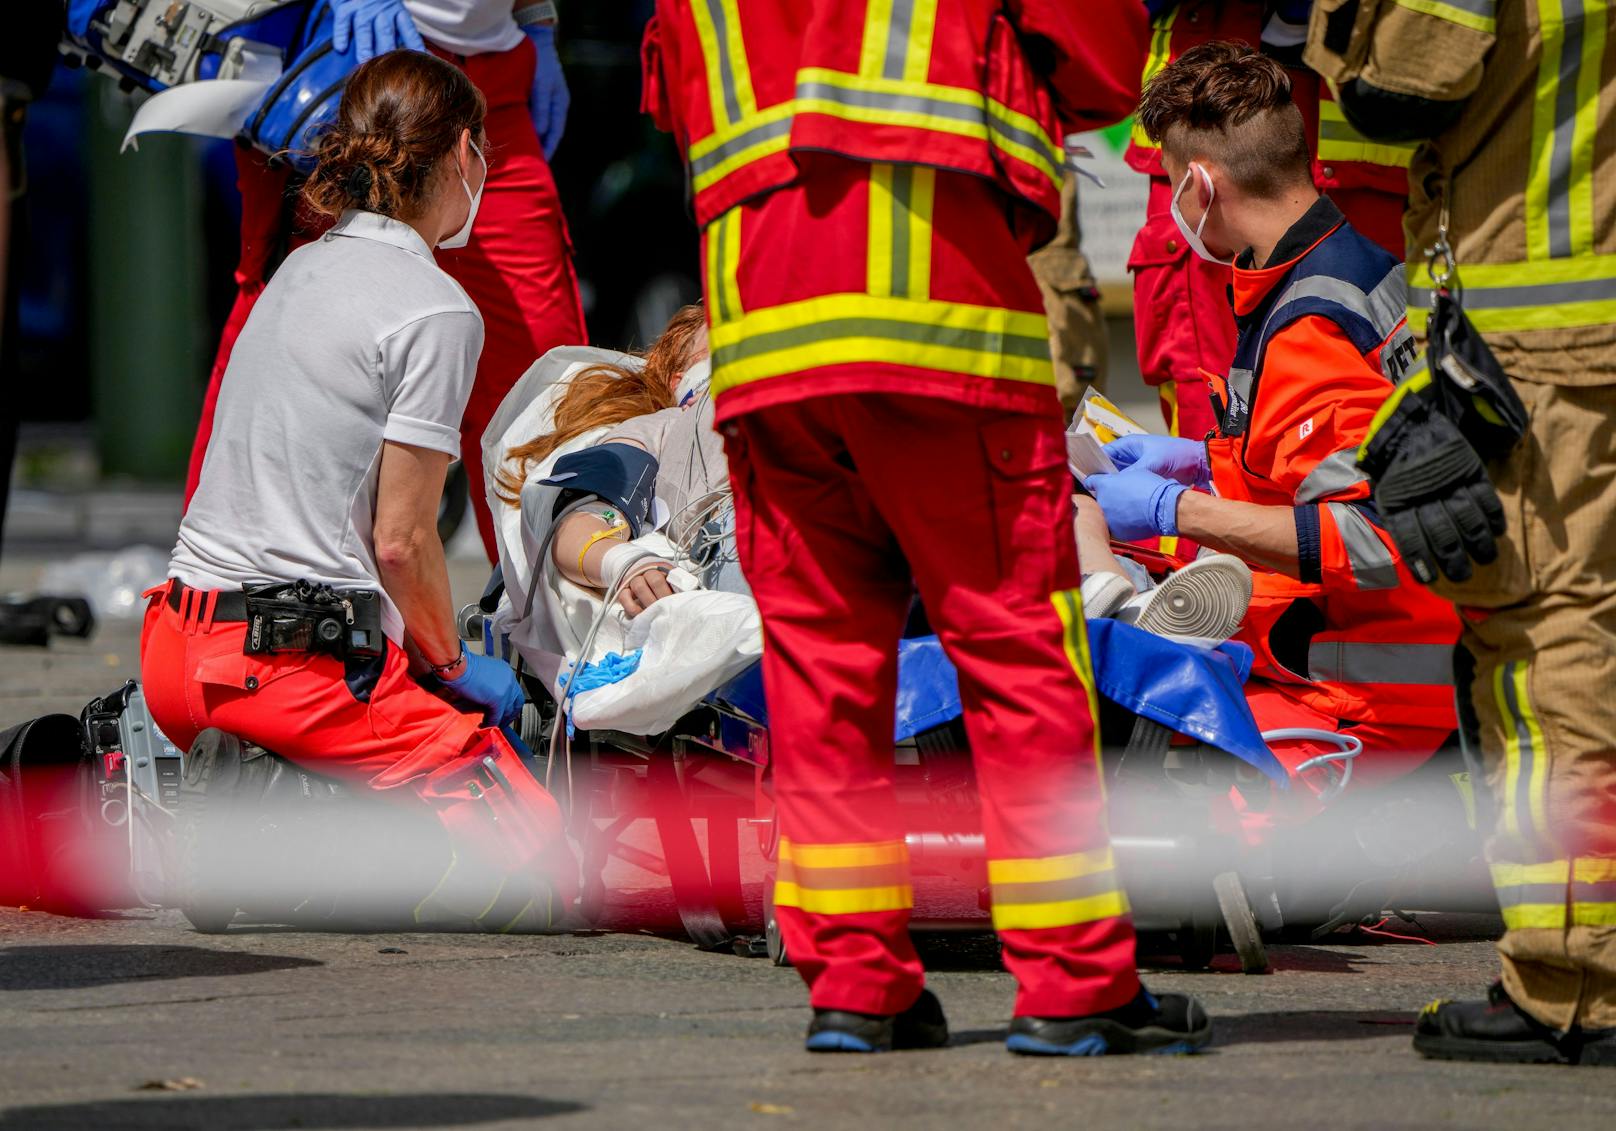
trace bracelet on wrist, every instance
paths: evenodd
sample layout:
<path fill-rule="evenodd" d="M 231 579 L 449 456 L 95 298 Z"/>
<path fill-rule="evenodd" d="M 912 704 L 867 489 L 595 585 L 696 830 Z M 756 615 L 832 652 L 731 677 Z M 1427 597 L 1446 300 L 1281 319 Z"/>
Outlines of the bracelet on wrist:
<path fill-rule="evenodd" d="M 460 651 L 452 660 L 442 664 L 434 665 L 428 662 L 428 669 L 434 676 L 441 679 L 446 677 L 448 672 L 459 666 L 465 661 L 466 655 L 465 646 L 463 641 L 460 646 Z"/>

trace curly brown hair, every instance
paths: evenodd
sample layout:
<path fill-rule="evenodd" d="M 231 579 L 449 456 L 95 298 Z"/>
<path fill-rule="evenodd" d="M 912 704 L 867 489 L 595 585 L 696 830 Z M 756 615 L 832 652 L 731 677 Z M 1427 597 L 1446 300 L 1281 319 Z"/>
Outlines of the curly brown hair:
<path fill-rule="evenodd" d="M 371 58 L 353 71 L 347 81 L 335 121 L 322 133 L 315 151 L 317 166 L 302 189 L 306 201 L 319 212 L 336 217 L 348 209 L 361 209 L 408 222 L 421 213 L 431 199 L 444 166 L 442 159 L 453 151 L 465 131 L 482 144 L 486 104 L 482 94 L 459 67 L 428 53 L 399 49 Z"/>
<path fill-rule="evenodd" d="M 1311 177 L 1311 153 L 1301 115 L 1293 100 L 1291 79 L 1281 64 L 1240 42 L 1216 41 L 1193 47 L 1160 71 L 1146 86 L 1138 109 L 1138 122 L 1149 138 L 1180 161 L 1209 160 L 1217 163 L 1244 192 L 1269 199 Z"/>
<path fill-rule="evenodd" d="M 693 343 L 707 321 L 704 308 L 696 303 L 678 309 L 657 341 L 643 354 L 644 364 L 636 367 L 604 363 L 587 368 L 572 378 L 554 413 L 554 430 L 507 450 L 504 463 L 495 473 L 495 495 L 510 507 L 520 507 L 520 492 L 530 468 L 548 458 L 557 448 L 587 431 L 614 425 L 675 406 L 673 390 L 679 376 L 698 359 Z"/>

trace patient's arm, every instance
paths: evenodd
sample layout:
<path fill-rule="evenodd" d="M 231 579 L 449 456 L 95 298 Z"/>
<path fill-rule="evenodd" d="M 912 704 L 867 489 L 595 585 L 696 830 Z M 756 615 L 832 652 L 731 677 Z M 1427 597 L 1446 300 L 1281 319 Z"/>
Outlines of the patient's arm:
<path fill-rule="evenodd" d="M 573 512 L 563 519 L 552 542 L 551 559 L 560 573 L 578 585 L 604 592 L 612 572 L 606 559 L 612 550 L 627 545 L 630 533 L 627 524 L 615 516 L 605 504 Z M 619 592 L 618 601 L 632 617 L 663 597 L 673 595 L 665 574 L 672 564 L 651 556 L 629 567 L 631 572 Z"/>
<path fill-rule="evenodd" d="M 1074 532 L 1077 544 L 1080 569 L 1085 578 L 1094 573 L 1108 572 L 1128 576 L 1111 549 L 1109 529 L 1100 506 L 1091 496 L 1074 493 L 1072 499 L 1074 506 Z"/>

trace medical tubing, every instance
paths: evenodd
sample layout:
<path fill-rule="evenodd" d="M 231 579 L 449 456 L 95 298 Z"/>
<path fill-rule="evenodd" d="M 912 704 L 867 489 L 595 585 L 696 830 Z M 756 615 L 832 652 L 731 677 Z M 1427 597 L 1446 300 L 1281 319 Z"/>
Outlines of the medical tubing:
<path fill-rule="evenodd" d="M 1338 750 L 1308 759 L 1297 765 L 1294 771 L 1297 776 L 1312 768 L 1339 765 L 1340 777 L 1319 794 L 1321 803 L 1333 801 L 1346 787 L 1352 778 L 1353 762 L 1363 751 L 1363 742 L 1353 735 L 1311 728 L 1282 728 L 1263 732 L 1261 736 L 1266 744 L 1289 741 L 1316 742 L 1337 746 Z"/>

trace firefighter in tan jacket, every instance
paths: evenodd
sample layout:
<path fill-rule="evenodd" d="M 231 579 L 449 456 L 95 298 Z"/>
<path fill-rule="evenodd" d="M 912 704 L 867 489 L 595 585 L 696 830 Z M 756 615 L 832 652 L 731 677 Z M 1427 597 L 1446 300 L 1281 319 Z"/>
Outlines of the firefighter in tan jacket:
<path fill-rule="evenodd" d="M 1485 1002 L 1433 1003 L 1420 1017 L 1414 1046 L 1429 1057 L 1616 1065 L 1616 161 L 1615 6 L 1599 0 L 1320 0 L 1313 7 L 1306 61 L 1335 85 L 1344 113 L 1361 133 L 1387 141 L 1422 141 L 1410 169 L 1410 199 L 1405 221 L 1411 326 L 1426 349 L 1380 412 L 1359 461 L 1374 477 L 1380 514 L 1418 575 L 1458 605 L 1466 628 L 1457 660 L 1462 714 L 1480 745 L 1497 814 L 1488 854 L 1505 924 L 1502 979 Z"/>

